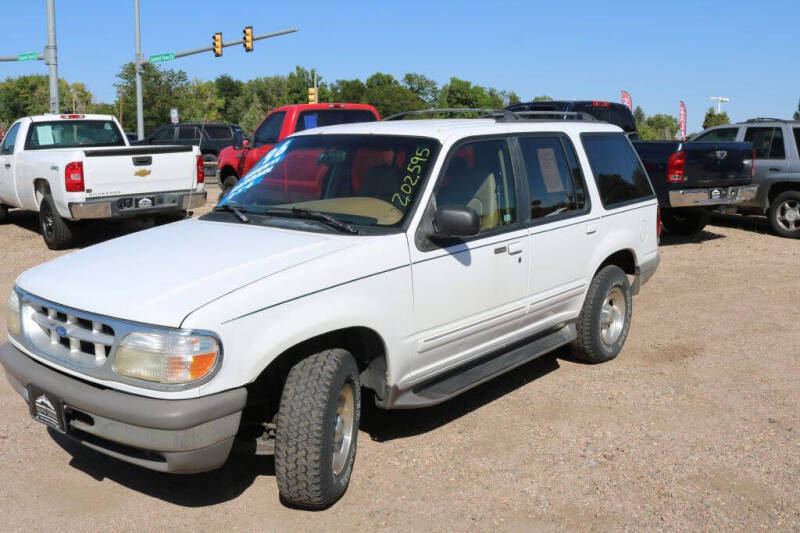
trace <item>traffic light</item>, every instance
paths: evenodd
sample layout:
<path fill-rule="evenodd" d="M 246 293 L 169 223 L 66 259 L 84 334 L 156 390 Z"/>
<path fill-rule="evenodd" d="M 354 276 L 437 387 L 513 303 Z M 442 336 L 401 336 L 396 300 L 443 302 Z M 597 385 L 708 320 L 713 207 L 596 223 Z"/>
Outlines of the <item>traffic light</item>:
<path fill-rule="evenodd" d="M 309 104 L 313 104 L 317 103 L 317 99 L 316 90 L 313 86 L 308 89 L 308 102 Z"/>
<path fill-rule="evenodd" d="M 221 57 L 223 54 L 222 32 L 218 32 L 213 35 L 213 49 L 215 57 Z"/>
<path fill-rule="evenodd" d="M 253 52 L 253 30 L 252 26 L 248 26 L 243 29 L 243 45 L 246 52 Z"/>

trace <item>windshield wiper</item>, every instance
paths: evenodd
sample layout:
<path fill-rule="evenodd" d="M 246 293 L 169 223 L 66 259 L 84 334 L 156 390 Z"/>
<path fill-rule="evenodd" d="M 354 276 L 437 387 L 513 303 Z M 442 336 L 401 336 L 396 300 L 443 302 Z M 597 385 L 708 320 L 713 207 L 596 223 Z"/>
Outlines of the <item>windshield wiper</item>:
<path fill-rule="evenodd" d="M 217 205 L 219 206 L 214 207 L 213 211 L 224 211 L 232 213 L 243 223 L 248 223 L 251 221 L 244 213 L 241 209 L 235 206 L 229 204 Z"/>
<path fill-rule="evenodd" d="M 269 208 L 264 211 L 264 214 L 274 216 L 286 216 L 306 219 L 318 221 L 326 224 L 340 231 L 353 234 L 359 234 L 358 230 L 349 224 L 345 223 L 326 213 L 306 208 L 293 207 L 291 208 Z"/>

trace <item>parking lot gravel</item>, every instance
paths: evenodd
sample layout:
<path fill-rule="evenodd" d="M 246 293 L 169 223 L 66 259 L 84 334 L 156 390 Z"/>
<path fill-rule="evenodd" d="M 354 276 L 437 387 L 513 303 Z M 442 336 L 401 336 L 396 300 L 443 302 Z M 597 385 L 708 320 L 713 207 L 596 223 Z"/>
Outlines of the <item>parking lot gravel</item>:
<path fill-rule="evenodd" d="M 4 379 L 0 380 L 0 513 L 2 530 L 340 530 L 349 529 L 405 531 L 651 529 L 800 530 L 800 280 L 800 243 L 770 235 L 764 220 L 719 216 L 701 234 L 690 239 L 662 238 L 662 265 L 634 302 L 633 322 L 626 345 L 614 362 L 593 366 L 573 362 L 564 350 L 548 355 L 442 405 L 421 410 L 388 412 L 367 408 L 359 437 L 359 449 L 351 485 L 343 499 L 328 510 L 313 513 L 290 509 L 279 502 L 271 457 L 236 456 L 219 471 L 189 476 L 169 476 L 134 467 L 73 444 L 30 418 L 25 405 Z M 4 299 L 20 272 L 66 252 L 49 252 L 39 235 L 34 212 L 11 212 L 10 222 L 0 227 L 0 291 Z M 81 246 L 149 227 L 147 222 L 97 227 Z"/>

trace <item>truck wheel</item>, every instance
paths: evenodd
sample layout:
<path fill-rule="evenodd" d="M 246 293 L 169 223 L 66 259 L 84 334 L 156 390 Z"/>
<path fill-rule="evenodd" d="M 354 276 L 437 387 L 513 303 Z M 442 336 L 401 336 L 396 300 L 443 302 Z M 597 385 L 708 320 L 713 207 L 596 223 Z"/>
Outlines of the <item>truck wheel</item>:
<path fill-rule="evenodd" d="M 603 268 L 593 279 L 577 322 L 577 338 L 572 345 L 572 353 L 576 358 L 589 363 L 600 363 L 608 361 L 616 357 L 624 344 L 629 330 L 632 311 L 632 298 L 628 278 L 620 268 L 614 265 L 610 265 Z"/>
<path fill-rule="evenodd" d="M 284 502 L 290 505 L 309 508 L 325 508 L 337 501 L 347 490 L 356 453 L 356 444 L 360 419 L 360 386 L 358 369 L 352 354 L 342 349 L 330 349 L 307 358 L 294 365 L 290 371 L 283 389 L 276 421 L 275 469 L 279 492 Z"/>
<path fill-rule="evenodd" d="M 677 235 L 689 236 L 699 232 L 708 224 L 712 213 L 708 210 L 703 208 L 666 208 L 661 211 L 663 226 L 671 233 Z"/>
<path fill-rule="evenodd" d="M 780 236 L 790 238 L 800 238 L 800 192 L 796 191 L 786 191 L 776 197 L 770 206 L 768 213 L 768 217 L 774 232 Z"/>
<path fill-rule="evenodd" d="M 238 182 L 238 178 L 234 175 L 230 175 L 225 177 L 222 183 L 221 189 L 221 194 L 220 198 L 224 197 Z"/>
<path fill-rule="evenodd" d="M 51 195 L 48 193 L 43 196 L 39 208 L 39 220 L 43 238 L 48 248 L 52 250 L 59 250 L 67 248 L 71 245 L 73 238 L 73 231 L 69 223 L 60 216 L 57 210 Z"/>

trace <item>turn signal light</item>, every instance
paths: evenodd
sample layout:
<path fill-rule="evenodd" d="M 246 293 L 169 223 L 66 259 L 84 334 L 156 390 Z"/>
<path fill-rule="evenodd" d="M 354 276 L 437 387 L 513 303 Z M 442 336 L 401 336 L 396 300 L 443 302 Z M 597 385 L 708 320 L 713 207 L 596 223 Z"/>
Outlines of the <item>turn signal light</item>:
<path fill-rule="evenodd" d="M 685 181 L 686 178 L 684 173 L 685 169 L 685 154 L 682 150 L 672 154 L 668 158 L 667 182 L 678 183 Z"/>
<path fill-rule="evenodd" d="M 77 162 L 70 162 L 65 167 L 65 187 L 67 192 L 82 192 L 85 190 L 83 169 L 83 163 L 79 161 Z"/>
<path fill-rule="evenodd" d="M 196 183 L 199 184 L 204 183 L 204 177 L 205 173 L 204 168 L 204 162 L 201 155 L 196 156 Z"/>

